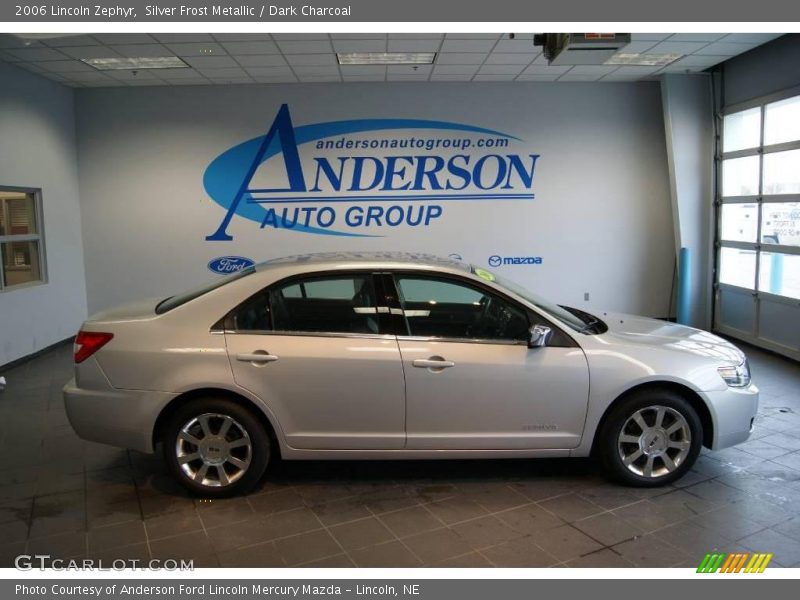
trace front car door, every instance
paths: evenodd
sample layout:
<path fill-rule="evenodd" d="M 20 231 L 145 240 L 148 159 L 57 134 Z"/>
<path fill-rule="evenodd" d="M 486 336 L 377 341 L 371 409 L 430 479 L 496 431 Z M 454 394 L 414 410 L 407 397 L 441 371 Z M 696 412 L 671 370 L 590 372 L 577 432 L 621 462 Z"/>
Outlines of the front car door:
<path fill-rule="evenodd" d="M 377 309 L 376 278 L 368 271 L 295 277 L 275 284 L 244 302 L 227 317 L 225 326 L 227 348 L 236 383 L 262 399 L 276 415 L 289 447 L 301 449 L 400 449 L 405 443 L 405 406 L 403 371 L 395 336 L 382 333 L 382 316 Z"/>
<path fill-rule="evenodd" d="M 394 279 L 405 323 L 398 340 L 405 372 L 407 449 L 566 449 L 578 446 L 584 426 L 589 388 L 588 366 L 583 351 L 565 334 L 534 312 L 487 287 L 461 277 L 397 272 Z M 537 322 L 552 327 L 553 333 L 546 347 L 528 348 L 529 327 Z"/>

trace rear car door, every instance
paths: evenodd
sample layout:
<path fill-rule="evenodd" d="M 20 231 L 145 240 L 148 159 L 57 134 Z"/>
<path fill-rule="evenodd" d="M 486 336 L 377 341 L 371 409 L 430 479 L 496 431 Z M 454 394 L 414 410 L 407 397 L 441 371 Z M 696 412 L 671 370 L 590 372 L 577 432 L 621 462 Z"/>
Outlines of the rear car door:
<path fill-rule="evenodd" d="M 406 331 L 397 336 L 406 377 L 407 419 L 407 449 L 572 449 L 579 444 L 585 419 L 589 387 L 588 365 L 583 352 L 566 334 L 525 307 L 491 289 L 455 276 L 435 276 L 410 272 L 394 274 Z M 553 332 L 546 347 L 528 348 L 529 328 L 535 324 L 550 326 Z"/>
<path fill-rule="evenodd" d="M 399 449 L 405 445 L 405 395 L 402 365 L 395 335 L 382 332 L 384 314 L 379 314 L 376 286 L 381 284 L 370 271 L 298 276 L 276 283 L 243 303 L 227 317 L 225 325 L 227 350 L 236 383 L 262 399 L 274 413 L 289 445 L 299 449 Z"/>

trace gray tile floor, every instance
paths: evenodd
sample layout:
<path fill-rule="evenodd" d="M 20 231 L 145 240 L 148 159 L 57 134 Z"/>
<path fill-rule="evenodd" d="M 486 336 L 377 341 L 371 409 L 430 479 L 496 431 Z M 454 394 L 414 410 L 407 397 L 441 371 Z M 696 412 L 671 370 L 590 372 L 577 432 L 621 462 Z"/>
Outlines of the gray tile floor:
<path fill-rule="evenodd" d="M 81 441 L 73 433 L 65 417 L 60 390 L 71 375 L 71 347 L 62 347 L 5 373 L 10 383 L 0 402 L 0 566 L 11 566 L 15 555 L 40 553 L 62 558 L 193 558 L 196 566 L 347 566 L 376 567 L 449 566 L 502 567 L 693 566 L 710 550 L 774 552 L 773 566 L 800 566 L 800 365 L 750 348 L 754 376 L 763 393 L 759 418 L 752 440 L 737 448 L 702 454 L 694 469 L 675 486 L 648 491 L 610 485 L 591 461 L 577 459 L 500 461 L 280 463 L 271 468 L 263 485 L 249 497 L 210 502 L 188 498 L 166 474 L 160 458 Z"/>

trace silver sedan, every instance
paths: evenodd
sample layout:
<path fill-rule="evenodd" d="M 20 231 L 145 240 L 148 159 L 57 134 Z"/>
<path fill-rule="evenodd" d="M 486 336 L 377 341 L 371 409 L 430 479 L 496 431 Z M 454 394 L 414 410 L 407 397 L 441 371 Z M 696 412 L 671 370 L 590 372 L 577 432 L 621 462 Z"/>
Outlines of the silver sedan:
<path fill-rule="evenodd" d="M 127 305 L 98 314 L 84 323 L 75 340 L 75 378 L 63 389 L 68 416 L 77 434 L 86 439 L 152 453 L 160 445 L 173 474 L 190 490 L 209 497 L 245 492 L 259 481 L 271 459 L 374 459 L 598 456 L 614 479 L 632 486 L 664 485 L 686 474 L 703 446 L 718 449 L 745 441 L 750 434 L 759 399 L 744 354 L 728 342 L 706 332 L 658 320 L 610 313 L 595 314 L 551 303 L 485 269 L 421 254 L 341 254 L 309 254 L 265 262 L 185 294 Z"/>

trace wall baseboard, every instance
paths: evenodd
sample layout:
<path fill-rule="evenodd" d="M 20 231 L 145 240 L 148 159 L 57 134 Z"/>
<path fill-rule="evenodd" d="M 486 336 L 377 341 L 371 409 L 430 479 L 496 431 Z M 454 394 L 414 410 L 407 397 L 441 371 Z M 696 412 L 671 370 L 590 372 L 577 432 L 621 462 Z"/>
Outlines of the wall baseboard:
<path fill-rule="evenodd" d="M 75 338 L 73 335 L 63 340 L 54 343 L 31 354 L 22 357 L 13 361 L 0 365 L 0 375 L 6 373 L 12 369 L 30 361 L 48 352 L 67 344 L 72 344 Z"/>

